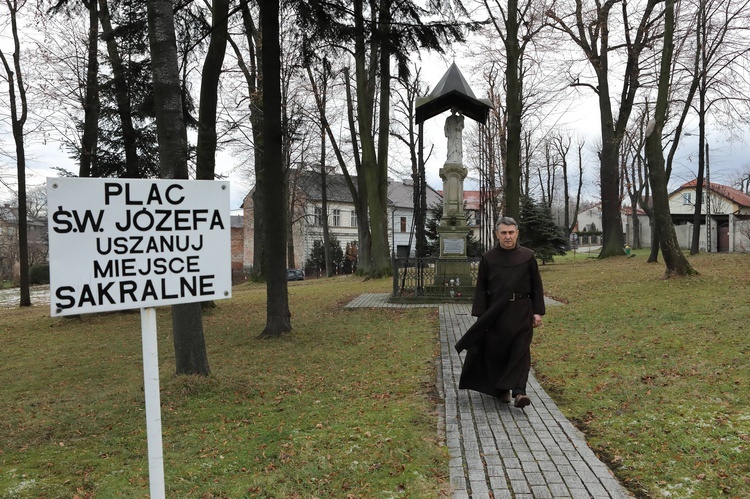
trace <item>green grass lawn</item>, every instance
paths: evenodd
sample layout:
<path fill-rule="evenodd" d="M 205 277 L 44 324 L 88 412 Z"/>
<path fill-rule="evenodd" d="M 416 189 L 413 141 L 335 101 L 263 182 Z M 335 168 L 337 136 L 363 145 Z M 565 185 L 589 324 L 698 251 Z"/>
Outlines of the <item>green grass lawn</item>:
<path fill-rule="evenodd" d="M 438 440 L 434 382 L 438 331 L 437 309 L 343 310 L 343 305 L 362 292 L 388 292 L 390 280 L 366 281 L 351 277 L 303 281 L 289 285 L 294 332 L 279 340 L 256 340 L 265 323 L 265 289 L 253 283 L 235 288 L 233 298 L 206 313 L 204 325 L 212 377 L 175 377 L 169 309 L 158 311 L 165 474 L 168 497 L 277 497 L 435 498 L 448 491 L 448 455 Z M 646 264 L 644 251 L 633 256 L 600 261 L 578 253 L 541 267 L 547 293 L 566 304 L 549 308 L 544 327 L 536 331 L 532 354 L 537 376 L 568 417 L 585 432 L 593 449 L 612 467 L 626 486 L 643 497 L 750 497 L 750 405 L 748 398 L 750 375 L 750 255 L 700 255 L 689 258 L 701 276 L 663 281 L 663 264 Z M 50 318 L 46 305 L 29 309 L 0 310 L 0 338 L 3 358 L 0 373 L 0 497 L 145 497 L 149 494 L 139 314 L 96 314 L 74 319 Z"/>
<path fill-rule="evenodd" d="M 566 302 L 566 306 L 549 308 L 543 329 L 537 330 L 533 353 L 537 376 L 568 418 L 586 433 L 590 444 L 632 491 L 650 497 L 750 497 L 750 255 L 702 254 L 688 258 L 701 276 L 663 281 L 664 264 L 646 264 L 647 251 L 630 258 L 620 257 L 602 261 L 576 256 L 542 268 L 547 293 Z"/>
<path fill-rule="evenodd" d="M 254 284 L 237 287 L 231 300 L 222 302 L 203 319 L 212 377 L 175 377 L 169 309 L 158 311 L 165 477 L 168 497 L 388 497 L 438 497 L 447 486 L 447 452 L 438 442 L 434 393 L 437 309 L 343 311 L 343 305 L 362 292 L 387 292 L 390 280 L 367 281 L 351 277 L 295 283 L 289 286 L 294 332 L 279 340 L 255 340 L 265 324 L 265 288 Z M 78 319 L 50 319 L 46 306 L 29 309 L 0 311 L 0 339 L 3 343 L 0 382 L 0 497 L 146 497 L 149 491 L 139 313 L 86 315 Z"/>

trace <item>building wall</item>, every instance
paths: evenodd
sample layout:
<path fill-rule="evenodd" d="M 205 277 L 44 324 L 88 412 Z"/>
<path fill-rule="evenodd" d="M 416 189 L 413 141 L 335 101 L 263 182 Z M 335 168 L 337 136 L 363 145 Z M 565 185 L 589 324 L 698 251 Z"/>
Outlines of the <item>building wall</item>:
<path fill-rule="evenodd" d="M 254 251 L 254 212 L 254 207 L 252 201 L 251 192 L 245 199 L 243 205 L 244 230 L 243 237 L 243 271 L 246 273 L 250 273 L 253 265 Z"/>
<path fill-rule="evenodd" d="M 734 213 L 743 213 L 744 209 L 733 201 L 713 191 L 710 195 L 710 213 L 712 218 L 710 222 L 710 230 L 711 242 L 709 251 L 714 252 L 719 249 L 718 242 L 719 229 L 721 225 L 729 226 L 729 245 L 727 250 L 731 252 L 740 251 L 750 251 L 750 232 L 745 217 L 737 217 Z M 672 194 L 669 199 L 670 210 L 673 215 L 683 215 L 682 219 L 676 222 L 675 229 L 680 247 L 684 249 L 690 248 L 692 244 L 693 223 L 689 215 L 693 215 L 695 211 L 694 205 L 696 193 L 694 188 L 686 187 Z M 699 231 L 699 251 L 707 251 L 707 233 L 705 215 L 702 216 Z M 701 213 L 704 215 L 708 214 L 708 207 L 704 197 L 701 207 Z"/>
<path fill-rule="evenodd" d="M 295 265 L 299 268 L 303 268 L 310 257 L 315 241 L 323 241 L 323 227 L 316 218 L 315 208 L 323 209 L 320 202 L 307 202 L 303 204 L 302 216 L 298 216 L 293 231 L 295 238 Z M 347 243 L 358 240 L 358 231 L 356 225 L 352 225 L 352 214 L 355 208 L 353 203 L 328 202 L 328 214 L 329 234 L 337 239 L 340 247 L 344 251 Z M 337 226 L 333 216 L 335 210 L 339 210 L 340 215 Z"/>
<path fill-rule="evenodd" d="M 602 231 L 602 217 L 601 206 L 596 206 L 578 214 L 577 225 L 579 232 L 593 224 L 598 231 Z M 649 218 L 644 214 L 638 214 L 639 226 L 638 228 L 639 232 L 640 244 L 642 248 L 649 248 L 651 245 L 651 227 Z M 625 244 L 632 247 L 634 244 L 633 223 L 632 216 L 629 208 L 624 208 L 621 215 L 621 219 Z M 579 240 L 579 244 L 587 244 L 587 242 Z M 601 243 L 598 239 L 595 243 Z"/>
<path fill-rule="evenodd" d="M 313 202 L 301 200 L 297 204 L 291 231 L 294 245 L 294 268 L 304 268 L 316 240 L 323 241 L 323 226 L 317 223 L 315 212 L 316 207 L 321 208 L 319 201 Z M 347 243 L 358 241 L 359 237 L 353 203 L 330 202 L 328 207 L 329 233 L 336 237 L 343 252 L 346 248 Z M 411 233 L 413 220 L 413 213 L 411 207 L 390 207 L 388 213 L 388 243 L 396 251 L 399 247 L 406 248 L 411 242 L 411 251 L 409 256 L 415 256 L 415 241 Z M 247 273 L 252 266 L 254 249 L 253 244 L 254 239 L 253 210 L 252 201 L 249 195 L 244 204 L 244 225 L 242 251 L 242 260 L 244 269 Z M 336 209 L 341 210 L 340 225 L 334 225 L 334 219 L 333 214 Z M 401 221 L 402 217 L 404 221 L 403 231 Z"/>
<path fill-rule="evenodd" d="M 750 219 L 742 218 L 732 215 L 728 215 L 728 221 L 711 219 L 711 247 L 709 251 L 714 252 L 718 251 L 718 236 L 719 226 L 726 224 L 729 228 L 729 252 L 750 252 Z M 675 225 L 675 229 L 679 245 L 683 249 L 690 249 L 692 242 L 693 224 L 689 222 L 683 224 Z M 704 218 L 699 230 L 699 251 L 706 251 L 707 243 L 707 232 Z"/>
<path fill-rule="evenodd" d="M 586 210 L 580 212 L 578 216 L 577 221 L 578 230 L 582 231 L 587 228 L 592 224 L 596 227 L 596 230 L 601 231 L 602 229 L 602 214 L 600 206 L 596 206 Z"/>
<path fill-rule="evenodd" d="M 415 248 L 416 242 L 412 234 L 413 228 L 413 212 L 411 208 L 397 208 L 389 208 L 389 239 L 391 247 L 391 251 L 395 252 L 397 257 L 415 257 Z M 407 255 L 406 250 L 411 246 L 410 250 Z"/>
<path fill-rule="evenodd" d="M 732 251 L 745 252 L 750 252 L 750 219 L 742 219 L 735 217 L 730 217 L 730 243 Z M 732 235 L 734 235 L 734 239 L 732 242 Z"/>
<path fill-rule="evenodd" d="M 669 198 L 669 206 L 671 215 L 681 215 L 694 214 L 695 208 L 696 192 L 694 188 L 684 188 L 672 194 Z M 728 214 L 737 211 L 739 207 L 728 199 L 715 193 L 710 194 L 711 214 Z M 707 205 L 705 201 L 705 190 L 701 206 L 701 214 L 707 214 Z"/>
<path fill-rule="evenodd" d="M 647 215 L 638 215 L 639 224 L 638 229 L 638 234 L 641 248 L 651 248 L 651 243 L 652 232 L 651 229 L 651 223 Z M 634 234 L 633 220 L 631 215 L 623 215 L 623 229 L 625 233 L 625 243 L 633 248 L 635 239 Z"/>
<path fill-rule="evenodd" d="M 231 227 L 231 267 L 233 271 L 242 270 L 244 258 L 244 231 L 242 227 Z"/>

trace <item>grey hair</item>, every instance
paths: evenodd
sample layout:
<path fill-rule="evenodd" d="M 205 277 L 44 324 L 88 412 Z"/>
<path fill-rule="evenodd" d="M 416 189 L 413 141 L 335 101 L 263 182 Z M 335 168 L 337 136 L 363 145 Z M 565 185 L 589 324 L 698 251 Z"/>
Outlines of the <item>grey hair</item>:
<path fill-rule="evenodd" d="M 495 225 L 495 231 L 497 231 L 498 230 L 500 225 L 513 226 L 515 226 L 517 230 L 518 228 L 518 224 L 515 219 L 511 217 L 504 216 L 497 220 L 497 221 Z"/>

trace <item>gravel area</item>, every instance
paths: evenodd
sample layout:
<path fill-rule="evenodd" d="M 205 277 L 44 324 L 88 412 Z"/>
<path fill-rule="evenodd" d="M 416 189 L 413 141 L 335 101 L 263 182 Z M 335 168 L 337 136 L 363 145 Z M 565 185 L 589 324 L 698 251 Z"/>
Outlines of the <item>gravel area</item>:
<path fill-rule="evenodd" d="M 14 308 L 19 305 L 20 297 L 20 289 L 18 288 L 0 289 L 0 308 Z M 49 285 L 42 285 L 40 286 L 33 286 L 30 291 L 31 302 L 33 306 L 49 305 Z"/>

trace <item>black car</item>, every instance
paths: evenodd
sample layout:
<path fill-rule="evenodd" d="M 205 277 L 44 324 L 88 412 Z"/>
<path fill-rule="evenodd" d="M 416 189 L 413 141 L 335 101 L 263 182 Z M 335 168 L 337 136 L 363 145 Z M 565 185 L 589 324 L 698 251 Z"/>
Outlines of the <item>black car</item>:
<path fill-rule="evenodd" d="M 287 272 L 287 281 L 298 281 L 303 280 L 305 279 L 303 271 L 298 269 L 288 269 Z"/>

